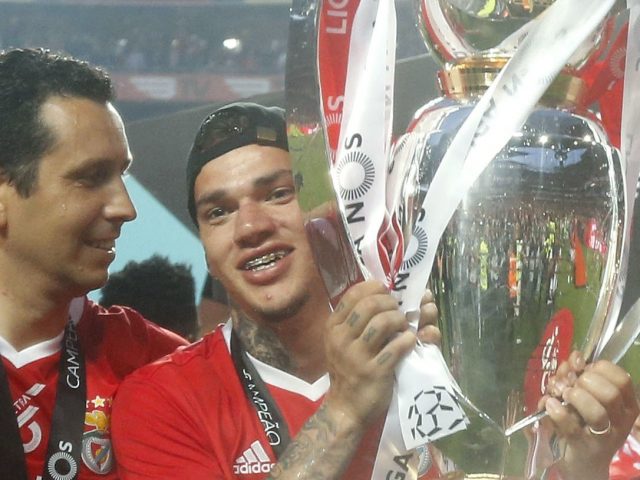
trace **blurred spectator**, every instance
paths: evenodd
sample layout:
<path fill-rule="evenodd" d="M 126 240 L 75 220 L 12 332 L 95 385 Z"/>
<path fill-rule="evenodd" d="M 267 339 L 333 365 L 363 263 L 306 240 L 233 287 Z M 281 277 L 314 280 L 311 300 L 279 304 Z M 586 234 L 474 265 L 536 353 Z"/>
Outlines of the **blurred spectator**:
<path fill-rule="evenodd" d="M 132 307 L 148 319 L 161 326 L 178 334 L 191 341 L 195 340 L 197 336 L 197 321 L 194 280 L 190 267 L 185 264 L 173 263 L 167 258 L 159 255 L 154 255 L 148 259 L 141 262 L 129 261 L 121 271 L 110 275 L 108 281 L 101 291 L 101 304 L 106 307 L 114 305 L 120 305 Z"/>

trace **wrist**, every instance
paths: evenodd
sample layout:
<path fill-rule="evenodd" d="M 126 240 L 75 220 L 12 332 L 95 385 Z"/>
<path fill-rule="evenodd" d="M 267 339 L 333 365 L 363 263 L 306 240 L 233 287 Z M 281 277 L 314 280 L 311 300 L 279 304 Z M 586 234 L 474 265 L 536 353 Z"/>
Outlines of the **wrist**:
<path fill-rule="evenodd" d="M 352 438 L 359 441 L 367 427 L 368 422 L 365 419 L 358 415 L 351 409 L 340 402 L 333 398 L 329 394 L 325 399 L 320 409 L 333 426 L 336 436 L 347 438 Z"/>

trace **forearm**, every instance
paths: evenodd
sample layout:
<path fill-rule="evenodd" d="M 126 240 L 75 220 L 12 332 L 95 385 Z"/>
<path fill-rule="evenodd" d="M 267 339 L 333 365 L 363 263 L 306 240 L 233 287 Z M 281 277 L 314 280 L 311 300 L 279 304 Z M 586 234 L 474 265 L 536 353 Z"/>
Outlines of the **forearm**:
<path fill-rule="evenodd" d="M 332 411 L 325 402 L 307 422 L 293 440 L 271 472 L 269 479 L 322 480 L 334 480 L 340 477 L 348 466 L 360 442 L 364 430 L 362 425 L 354 423 L 341 414 Z"/>

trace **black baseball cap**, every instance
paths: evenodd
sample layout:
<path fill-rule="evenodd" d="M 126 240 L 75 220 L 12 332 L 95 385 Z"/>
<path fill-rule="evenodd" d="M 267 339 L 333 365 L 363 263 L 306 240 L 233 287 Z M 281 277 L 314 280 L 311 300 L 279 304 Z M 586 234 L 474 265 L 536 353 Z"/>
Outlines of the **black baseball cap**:
<path fill-rule="evenodd" d="M 206 117 L 199 129 L 188 157 L 186 173 L 188 196 L 188 207 L 192 220 L 197 224 L 194 194 L 194 187 L 196 179 L 202 168 L 209 162 L 224 154 L 241 147 L 254 144 L 276 147 L 288 151 L 285 116 L 283 108 L 277 107 L 265 107 L 258 104 L 246 102 L 235 102 L 219 108 Z"/>

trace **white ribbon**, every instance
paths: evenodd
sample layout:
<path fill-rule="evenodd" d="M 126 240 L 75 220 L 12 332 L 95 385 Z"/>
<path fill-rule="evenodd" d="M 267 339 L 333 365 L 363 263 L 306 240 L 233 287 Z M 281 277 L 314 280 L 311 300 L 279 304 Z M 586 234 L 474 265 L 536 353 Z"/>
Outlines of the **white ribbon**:
<path fill-rule="evenodd" d="M 332 169 L 332 179 L 353 245 L 365 267 L 363 274 L 388 282 L 387 277 L 388 270 L 382 262 L 378 250 L 378 233 L 386 214 L 384 195 L 388 152 L 391 132 L 396 25 L 394 0 L 362 0 L 356 12 L 352 29 L 344 99 L 344 105 L 336 165 Z"/>
<path fill-rule="evenodd" d="M 396 21 L 393 0 L 361 0 L 355 15 L 352 28 L 339 142 L 336 165 L 332 168 L 332 176 L 350 238 L 364 266 L 363 273 L 388 283 L 392 259 L 385 258 L 384 251 L 379 248 L 380 228 L 392 217 L 397 199 L 398 185 L 393 176 L 387 185 L 387 163 L 390 156 L 390 138 L 391 134 Z M 373 478 L 385 478 L 394 471 L 407 479 L 417 478 L 418 454 L 404 447 L 396 403 L 405 395 L 406 381 L 403 389 L 402 383 L 396 383 L 393 402 L 388 413 L 373 471 Z M 417 349 L 401 366 L 413 384 L 421 385 L 425 390 L 424 397 L 431 395 L 430 399 L 442 397 L 442 392 L 434 390 L 434 371 L 440 372 L 438 385 L 447 385 L 449 376 L 444 362 L 434 363 L 419 354 Z M 414 419 L 423 412 L 417 412 L 413 415 Z"/>

